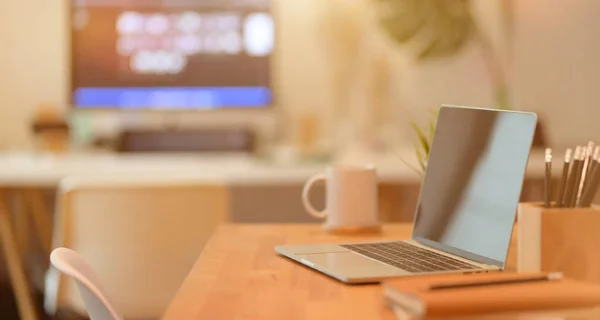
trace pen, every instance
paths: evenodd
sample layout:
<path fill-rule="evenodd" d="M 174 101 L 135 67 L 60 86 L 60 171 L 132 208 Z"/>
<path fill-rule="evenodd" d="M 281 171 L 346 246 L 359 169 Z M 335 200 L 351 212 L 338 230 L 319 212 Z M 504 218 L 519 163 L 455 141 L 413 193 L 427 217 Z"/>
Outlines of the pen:
<path fill-rule="evenodd" d="M 592 160 L 594 164 L 593 170 L 589 178 L 589 182 L 586 187 L 582 196 L 581 202 L 579 206 L 582 207 L 589 207 L 591 204 L 595 195 L 600 187 L 600 166 L 597 160 Z"/>
<path fill-rule="evenodd" d="M 545 173 L 544 196 L 545 207 L 550 209 L 551 205 L 551 181 L 552 177 L 551 173 L 552 159 L 552 150 L 551 148 L 547 148 L 545 152 Z"/>
<path fill-rule="evenodd" d="M 573 196 L 575 192 L 576 181 L 577 177 L 577 172 L 580 172 L 580 166 L 581 162 L 580 159 L 582 150 L 580 146 L 576 147 L 571 167 L 571 168 L 567 182 L 566 188 L 562 203 L 564 207 L 571 207 L 571 198 L 575 199 Z"/>
<path fill-rule="evenodd" d="M 585 184 L 587 178 L 590 161 L 591 160 L 594 148 L 594 142 L 590 141 L 587 146 L 585 150 L 585 156 L 582 168 L 582 171 L 580 179 L 580 183 L 578 184 L 578 188 L 576 200 L 577 205 L 580 201 Z"/>
<path fill-rule="evenodd" d="M 595 164 L 595 162 L 591 160 L 598 160 L 600 155 L 600 146 L 596 145 L 598 146 L 595 146 L 594 150 L 590 159 L 590 166 L 588 166 L 588 171 L 587 175 L 589 176 Z"/>
<path fill-rule="evenodd" d="M 582 196 L 580 197 L 583 197 L 583 193 L 588 187 L 590 178 L 593 171 L 598 162 L 595 160 L 598 160 L 600 156 L 600 146 L 596 146 L 590 158 L 590 161 L 587 169 L 586 180 L 583 186 Z"/>
<path fill-rule="evenodd" d="M 572 149 L 568 148 L 566 151 L 565 156 L 561 178 L 558 191 L 556 198 L 556 206 L 559 207 L 563 207 L 563 199 L 566 185 L 569 172 L 569 169 L 571 161 L 572 153 Z"/>
<path fill-rule="evenodd" d="M 594 168 L 598 163 L 597 161 L 600 160 L 600 146 L 596 146 L 594 151 L 593 153 L 592 160 L 597 160 L 595 161 L 590 161 L 590 165 L 588 169 L 588 177 Z"/>
<path fill-rule="evenodd" d="M 576 207 L 577 202 L 579 189 L 583 167 L 585 156 L 585 148 L 582 148 L 581 151 L 579 158 L 576 160 L 578 164 L 574 173 L 575 177 L 574 176 L 574 181 L 573 188 L 571 196 L 569 203 L 569 207 L 572 208 Z"/>
<path fill-rule="evenodd" d="M 515 284 L 532 282 L 536 282 L 558 280 L 562 279 L 563 275 L 559 272 L 552 272 L 542 276 L 535 276 L 527 278 L 515 279 L 508 279 L 485 281 L 480 281 L 457 283 L 445 284 L 431 285 L 428 290 L 456 289 L 461 288 L 475 287 L 495 285 L 510 284 Z"/>

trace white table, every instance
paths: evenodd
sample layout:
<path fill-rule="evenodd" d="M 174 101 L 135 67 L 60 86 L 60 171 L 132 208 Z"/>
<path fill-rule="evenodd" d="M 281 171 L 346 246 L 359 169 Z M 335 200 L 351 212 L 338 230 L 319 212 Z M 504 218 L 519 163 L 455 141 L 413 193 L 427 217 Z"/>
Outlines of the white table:
<path fill-rule="evenodd" d="M 171 179 L 193 181 L 218 180 L 232 185 L 245 184 L 278 183 L 302 183 L 312 175 L 323 171 L 327 165 L 318 163 L 306 163 L 279 165 L 256 159 L 247 155 L 236 154 L 232 155 L 218 154 L 198 155 L 166 154 L 156 155 L 146 154 L 140 155 L 100 153 L 61 154 L 22 152 L 0 152 L 0 187 L 56 187 L 62 178 L 72 175 L 125 174 L 135 177 L 149 176 L 159 176 Z M 410 161 L 415 158 L 409 149 L 399 154 L 347 154 L 336 159 L 333 163 L 374 164 L 377 168 L 380 181 L 392 183 L 418 182 L 421 178 L 399 159 L 401 157 Z M 529 178 L 543 178 L 544 168 L 543 155 L 542 151 L 534 151 L 531 155 L 526 175 Z M 556 168 L 560 164 L 557 159 Z"/>

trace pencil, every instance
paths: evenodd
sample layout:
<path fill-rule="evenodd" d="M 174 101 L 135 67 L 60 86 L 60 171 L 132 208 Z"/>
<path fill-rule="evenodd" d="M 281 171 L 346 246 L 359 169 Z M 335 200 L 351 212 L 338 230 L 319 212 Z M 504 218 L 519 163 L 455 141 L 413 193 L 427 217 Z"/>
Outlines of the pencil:
<path fill-rule="evenodd" d="M 568 148 L 565 153 L 565 158 L 560 182 L 558 192 L 556 196 L 556 206 L 559 207 L 563 207 L 563 199 L 567 182 L 572 155 L 572 149 Z"/>
<path fill-rule="evenodd" d="M 592 157 L 594 149 L 594 142 L 590 141 L 587 146 L 585 150 L 585 155 L 584 162 L 582 167 L 582 171 L 579 184 L 578 185 L 577 195 L 576 200 L 576 204 L 578 204 L 581 198 L 584 188 L 587 177 L 588 171 Z"/>
<path fill-rule="evenodd" d="M 585 159 L 585 150 L 583 147 L 578 160 L 577 159 L 578 163 L 577 169 L 574 173 L 575 175 L 573 189 L 569 203 L 569 207 L 572 208 L 576 207 L 578 196 L 579 189 L 581 178 L 581 176 Z"/>
<path fill-rule="evenodd" d="M 581 168 L 580 165 L 582 163 L 580 159 L 581 158 L 582 148 L 578 145 L 575 150 L 570 172 L 567 183 L 565 193 L 563 199 L 563 207 L 571 207 L 571 201 L 575 199 L 574 194 L 576 197 L 575 190 L 577 184 L 577 180 L 578 172 L 580 173 Z"/>
<path fill-rule="evenodd" d="M 539 276 L 534 276 L 525 278 L 517 279 L 504 279 L 484 281 L 463 282 L 451 283 L 435 284 L 430 286 L 428 290 L 433 290 L 454 289 L 474 287 L 488 286 L 499 285 L 516 284 L 534 282 L 547 281 L 560 280 L 563 278 L 563 274 L 560 272 L 552 272 L 545 275 Z"/>
<path fill-rule="evenodd" d="M 583 194 L 588 187 L 589 181 L 590 178 L 594 168 L 598 163 L 596 160 L 599 160 L 600 154 L 600 146 L 596 146 L 590 158 L 589 165 L 588 165 L 586 177 L 587 177 L 582 189 L 583 189 L 582 194 Z"/>
<path fill-rule="evenodd" d="M 588 177 L 591 172 L 593 168 L 596 164 L 596 162 L 591 160 L 599 160 L 600 154 L 600 146 L 596 146 L 593 151 L 592 156 L 590 161 L 590 165 L 588 168 Z"/>
<path fill-rule="evenodd" d="M 552 162 L 552 150 L 551 148 L 547 148 L 545 152 L 545 178 L 544 199 L 546 209 L 551 207 L 551 182 L 552 176 L 551 172 Z"/>
<path fill-rule="evenodd" d="M 590 180 L 585 189 L 580 202 L 580 207 L 589 207 L 591 204 L 595 195 L 600 187 L 600 166 L 597 160 L 592 160 L 595 164 L 592 172 L 590 175 L 589 180 Z"/>
<path fill-rule="evenodd" d="M 592 158 L 592 160 L 596 160 L 589 163 L 591 163 L 588 169 L 588 175 L 591 173 L 594 168 L 598 163 L 599 160 L 600 162 L 600 146 L 596 146 Z"/>

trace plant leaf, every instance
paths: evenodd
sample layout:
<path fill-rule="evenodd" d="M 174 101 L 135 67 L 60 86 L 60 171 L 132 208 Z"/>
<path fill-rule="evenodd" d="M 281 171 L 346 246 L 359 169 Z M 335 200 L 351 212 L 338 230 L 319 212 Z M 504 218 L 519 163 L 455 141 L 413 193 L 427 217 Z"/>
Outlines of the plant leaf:
<path fill-rule="evenodd" d="M 416 167 L 411 163 L 407 161 L 403 158 L 400 158 L 400 161 L 405 162 L 403 163 L 409 167 L 409 168 L 420 176 L 422 177 L 423 175 L 423 170 Z"/>
<path fill-rule="evenodd" d="M 401 1 L 393 0 L 379 0 L 379 12 L 382 17 L 380 21 L 382 27 L 387 32 L 389 36 L 399 43 L 405 43 L 417 36 L 425 24 L 428 13 L 427 9 L 424 5 L 426 1 L 418 0 L 405 0 Z"/>
<path fill-rule="evenodd" d="M 424 173 L 423 170 L 415 166 L 406 160 L 404 158 L 400 157 L 400 160 L 412 170 L 418 174 L 418 175 L 422 177 Z"/>
<path fill-rule="evenodd" d="M 419 139 L 421 146 L 425 152 L 426 157 L 429 153 L 429 142 L 426 136 L 419 126 L 413 121 L 411 121 L 410 124 L 413 128 L 417 135 Z"/>
<path fill-rule="evenodd" d="M 420 167 L 423 172 L 425 171 L 426 167 L 426 156 L 425 154 L 424 156 L 420 148 L 416 146 L 414 146 L 416 156 Z"/>
<path fill-rule="evenodd" d="M 418 167 L 414 165 L 402 157 L 398 152 L 394 152 L 395 155 L 406 165 L 412 170 L 420 176 L 422 177 L 424 172 L 423 171 L 421 167 L 421 169 Z"/>
<path fill-rule="evenodd" d="M 380 24 L 384 31 L 396 42 L 400 44 L 410 43 L 416 59 L 421 60 L 452 55 L 461 49 L 468 41 L 473 32 L 475 25 L 472 16 L 469 0 L 375 0 Z"/>
<path fill-rule="evenodd" d="M 429 137 L 428 141 L 431 143 L 432 142 L 435 131 L 435 127 L 436 121 L 432 119 L 429 122 Z"/>
<path fill-rule="evenodd" d="M 470 8 L 468 1 L 462 0 L 447 0 L 443 1 L 433 1 L 427 23 L 427 32 L 423 37 L 424 41 L 417 53 L 417 59 L 422 60 L 452 55 L 459 51 L 469 39 L 474 27 L 474 23 L 471 18 Z"/>
<path fill-rule="evenodd" d="M 431 112 L 431 117 L 429 121 L 429 139 L 428 139 L 430 146 L 432 142 L 435 132 L 435 130 L 437 119 L 439 115 L 439 109 L 437 108 Z"/>

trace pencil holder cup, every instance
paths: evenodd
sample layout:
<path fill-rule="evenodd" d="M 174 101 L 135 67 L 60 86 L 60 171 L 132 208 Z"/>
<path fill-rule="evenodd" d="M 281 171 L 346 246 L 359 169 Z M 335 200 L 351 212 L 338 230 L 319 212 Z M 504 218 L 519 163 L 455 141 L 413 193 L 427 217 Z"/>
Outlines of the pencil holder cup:
<path fill-rule="evenodd" d="M 600 209 L 597 205 L 590 208 L 545 208 L 542 203 L 519 203 L 517 229 L 518 234 L 517 255 L 517 272 L 524 272 L 562 272 L 566 277 L 584 281 L 600 283 Z"/>

